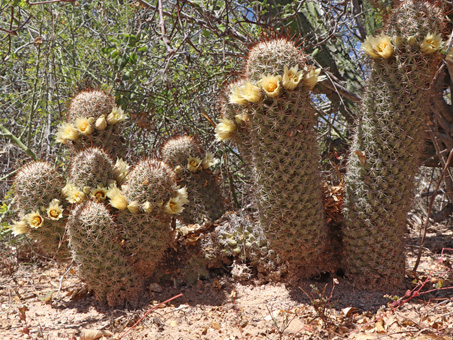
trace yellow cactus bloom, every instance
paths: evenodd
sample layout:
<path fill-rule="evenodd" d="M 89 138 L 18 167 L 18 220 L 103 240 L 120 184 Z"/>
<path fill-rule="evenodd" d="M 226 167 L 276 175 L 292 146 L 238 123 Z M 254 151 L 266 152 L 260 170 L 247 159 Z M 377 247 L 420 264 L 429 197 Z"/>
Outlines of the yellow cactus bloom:
<path fill-rule="evenodd" d="M 58 130 L 56 134 L 56 142 L 66 144 L 70 141 L 74 141 L 78 139 L 79 138 L 79 134 L 77 129 L 72 125 L 68 123 L 62 123 L 58 128 Z"/>
<path fill-rule="evenodd" d="M 102 202 L 105 201 L 108 189 L 102 186 L 103 185 L 98 185 L 96 189 L 92 189 L 90 193 L 90 197 L 98 201 L 98 202 Z"/>
<path fill-rule="evenodd" d="M 250 122 L 249 115 L 248 117 L 247 113 L 241 113 L 243 114 L 239 114 L 235 115 L 235 119 L 236 123 L 240 125 L 242 123 L 246 123 L 246 124 Z"/>
<path fill-rule="evenodd" d="M 105 130 L 108 124 L 107 120 L 105 116 L 106 115 L 102 115 L 96 120 L 95 124 L 95 128 L 100 131 L 101 131 Z"/>
<path fill-rule="evenodd" d="M 189 171 L 193 173 L 197 172 L 202 162 L 203 161 L 199 158 L 195 157 L 189 157 L 187 167 Z"/>
<path fill-rule="evenodd" d="M 90 122 L 91 121 L 87 118 L 83 117 L 78 117 L 75 122 L 77 130 L 83 135 L 87 136 L 92 134 L 94 132 L 94 128 Z"/>
<path fill-rule="evenodd" d="M 123 161 L 121 158 L 117 158 L 115 165 L 113 170 L 117 177 L 119 182 L 122 183 L 124 182 L 129 172 L 130 166 L 127 162 Z"/>
<path fill-rule="evenodd" d="M 241 86 L 240 87 L 240 92 L 243 98 L 247 100 L 249 102 L 256 103 L 260 101 L 262 97 L 262 93 L 260 87 L 257 86 L 250 82 L 246 82 Z"/>
<path fill-rule="evenodd" d="M 107 121 L 109 125 L 113 125 L 117 123 L 121 122 L 127 119 L 127 115 L 124 113 L 123 109 L 119 107 L 115 107 L 112 111 L 107 117 Z"/>
<path fill-rule="evenodd" d="M 321 72 L 321 68 L 316 69 L 312 67 L 309 71 L 307 69 L 304 74 L 302 82 L 303 86 L 309 89 L 313 89 L 319 81 L 321 81 L 325 79 L 327 77 L 323 76 L 319 76 L 320 72 Z"/>
<path fill-rule="evenodd" d="M 279 96 L 281 93 L 282 89 L 281 82 L 282 78 L 280 75 L 274 76 L 269 74 L 267 75 L 262 77 L 260 81 L 258 83 L 262 88 L 268 97 L 274 98 Z"/>
<path fill-rule="evenodd" d="M 361 47 L 363 51 L 373 58 L 379 58 L 379 54 L 376 53 L 374 49 L 375 42 L 376 38 L 371 36 L 366 38 Z"/>
<path fill-rule="evenodd" d="M 181 202 L 176 198 L 171 198 L 164 206 L 164 211 L 169 214 L 180 214 L 184 209 Z"/>
<path fill-rule="evenodd" d="M 17 236 L 21 234 L 25 234 L 29 232 L 30 230 L 30 228 L 26 221 L 23 220 L 19 221 L 13 221 L 13 225 L 9 227 L 11 228 L 14 235 L 15 236 Z"/>
<path fill-rule="evenodd" d="M 146 201 L 142 206 L 143 211 L 146 213 L 151 213 L 153 209 L 153 208 L 152 204 L 148 201 Z"/>
<path fill-rule="evenodd" d="M 210 168 L 216 164 L 217 164 L 217 160 L 214 158 L 214 154 L 211 152 L 207 152 L 203 160 L 202 161 L 201 167 L 205 170 Z"/>
<path fill-rule="evenodd" d="M 33 212 L 28 214 L 24 216 L 24 220 L 27 221 L 28 225 L 33 228 L 41 228 L 44 223 L 44 218 L 40 215 L 39 211 L 33 211 Z"/>
<path fill-rule="evenodd" d="M 187 189 L 188 188 L 184 187 L 177 190 L 177 196 L 176 198 L 181 204 L 182 205 L 189 203 Z"/>
<path fill-rule="evenodd" d="M 288 68 L 287 66 L 284 66 L 284 74 L 282 79 L 282 83 L 284 88 L 290 90 L 294 90 L 297 86 L 303 77 L 303 73 L 302 70 L 298 71 L 298 67 L 296 64 L 296 66 L 289 69 Z"/>
<path fill-rule="evenodd" d="M 390 58 L 393 54 L 393 47 L 391 43 L 391 38 L 386 35 L 382 35 L 377 37 L 368 37 L 362 45 L 362 49 L 369 55 L 373 58 L 382 58 L 386 59 Z"/>
<path fill-rule="evenodd" d="M 111 199 L 110 200 L 110 205 L 115 208 L 119 210 L 124 210 L 129 206 L 128 202 L 126 198 L 120 190 L 116 187 L 112 187 L 112 188 L 108 190 L 106 196 Z"/>
<path fill-rule="evenodd" d="M 409 36 L 407 39 L 408 44 L 412 46 L 415 46 L 417 42 L 416 39 L 416 37 L 414 36 Z"/>
<path fill-rule="evenodd" d="M 183 167 L 179 165 L 177 166 L 176 166 L 174 170 L 176 174 L 181 174 L 183 171 Z"/>
<path fill-rule="evenodd" d="M 85 193 L 77 188 L 76 186 L 70 183 L 68 183 L 62 190 L 62 194 L 65 196 L 67 201 L 74 204 L 74 203 L 78 203 L 84 200 L 85 198 Z"/>
<path fill-rule="evenodd" d="M 220 119 L 220 121 L 216 126 L 215 130 L 216 134 L 216 137 L 218 141 L 228 140 L 232 138 L 237 129 L 237 127 L 234 121 L 227 119 Z"/>
<path fill-rule="evenodd" d="M 135 214 L 139 211 L 140 207 L 139 203 L 138 201 L 134 201 L 128 204 L 127 208 L 131 213 Z"/>
<path fill-rule="evenodd" d="M 421 52 L 425 54 L 432 54 L 439 50 L 442 46 L 442 38 L 440 33 L 436 35 L 432 34 L 427 34 L 423 41 L 420 45 Z"/>
<path fill-rule="evenodd" d="M 47 215 L 50 219 L 55 220 L 59 220 L 63 215 L 63 208 L 64 207 L 60 206 L 60 201 L 57 199 L 53 199 L 50 203 L 47 209 L 46 208 Z"/>
<path fill-rule="evenodd" d="M 229 99 L 229 102 L 233 104 L 244 105 L 245 105 L 249 102 L 242 96 L 242 90 L 241 92 L 240 86 L 233 86 L 232 89 Z"/>

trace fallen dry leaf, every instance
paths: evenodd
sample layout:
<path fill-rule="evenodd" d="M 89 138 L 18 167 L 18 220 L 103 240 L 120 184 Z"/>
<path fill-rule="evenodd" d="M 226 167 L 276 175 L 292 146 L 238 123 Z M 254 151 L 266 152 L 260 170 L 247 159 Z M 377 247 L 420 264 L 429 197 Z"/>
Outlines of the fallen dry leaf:
<path fill-rule="evenodd" d="M 92 330 L 86 329 L 82 331 L 80 339 L 81 340 L 94 340 L 99 339 L 102 337 L 109 337 L 113 336 L 113 333 L 109 332 L 111 331 L 103 330 Z"/>

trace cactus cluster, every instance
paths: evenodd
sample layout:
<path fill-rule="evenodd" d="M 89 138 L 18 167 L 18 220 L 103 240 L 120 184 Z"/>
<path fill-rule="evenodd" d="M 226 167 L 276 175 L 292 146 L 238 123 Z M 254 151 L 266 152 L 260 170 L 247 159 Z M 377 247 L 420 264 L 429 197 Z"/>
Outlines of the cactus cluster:
<path fill-rule="evenodd" d="M 190 194 L 190 199 L 184 211 L 179 217 L 182 220 L 186 223 L 192 223 L 201 222 L 205 219 L 211 220 L 215 220 L 222 216 L 225 211 L 224 204 L 224 199 L 216 178 L 210 169 L 215 163 L 215 161 L 212 153 L 205 153 L 192 137 L 188 136 L 178 136 L 170 139 L 164 144 L 161 150 L 163 160 L 172 167 L 177 174 L 181 185 L 185 186 Z"/>
<path fill-rule="evenodd" d="M 60 124 L 56 137 L 56 141 L 65 144 L 70 144 L 77 152 L 89 146 L 105 147 L 107 151 L 120 157 L 124 156 L 124 144 L 121 137 L 119 124 L 127 118 L 127 116 L 120 107 L 115 106 L 114 98 L 102 91 L 98 90 L 83 90 L 72 99 L 66 118 L 66 121 Z"/>
<path fill-rule="evenodd" d="M 308 64 L 308 59 L 294 44 L 284 39 L 276 39 L 259 43 L 250 51 L 247 61 L 245 78 L 231 86 L 230 101 L 237 109 L 233 119 L 224 117 L 216 127 L 216 133 L 219 140 L 234 139 L 237 134 L 241 132 L 241 125 L 248 125 L 244 139 L 249 139 L 246 145 L 250 148 L 260 222 L 272 247 L 283 260 L 287 262 L 294 273 L 307 277 L 323 270 L 320 255 L 323 251 L 327 230 L 324 220 L 320 172 L 318 166 L 320 157 L 317 147 L 316 136 L 314 130 L 315 119 L 309 92 L 316 84 L 318 80 L 319 70 Z M 228 107 L 221 111 L 233 116 L 234 108 Z"/>
<path fill-rule="evenodd" d="M 36 240 L 43 251 L 49 256 L 64 258 L 68 256 L 68 249 L 65 242 L 65 225 L 66 221 L 65 210 L 65 203 L 60 191 L 63 181 L 62 177 L 53 166 L 46 162 L 34 161 L 24 166 L 18 173 L 14 182 L 15 197 L 14 197 L 19 218 L 19 221 L 14 221 L 12 229 L 15 235 L 24 234 L 30 235 L 32 239 Z"/>
<path fill-rule="evenodd" d="M 423 150 L 426 125 L 426 114 L 429 110 L 429 92 L 430 84 L 441 60 L 439 49 L 441 45 L 440 34 L 443 28 L 443 13 L 439 8 L 427 1 L 406 0 L 393 10 L 380 36 L 368 38 L 363 45 L 364 51 L 373 58 L 362 105 L 362 116 L 353 140 L 346 178 L 345 226 L 343 239 L 348 267 L 348 274 L 358 286 L 382 289 L 393 289 L 401 286 L 405 272 L 405 243 L 406 217 L 414 197 L 414 178 L 419 168 L 421 152 Z"/>

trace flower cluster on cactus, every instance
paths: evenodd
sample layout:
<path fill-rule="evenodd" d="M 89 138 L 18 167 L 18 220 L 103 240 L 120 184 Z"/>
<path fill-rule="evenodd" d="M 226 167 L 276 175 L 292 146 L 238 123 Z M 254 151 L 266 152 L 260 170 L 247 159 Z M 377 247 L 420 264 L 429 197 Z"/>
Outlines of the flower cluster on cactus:
<path fill-rule="evenodd" d="M 107 117 L 103 115 L 96 119 L 93 117 L 77 117 L 74 123 L 63 122 L 59 127 L 56 136 L 56 142 L 66 144 L 71 141 L 75 141 L 83 136 L 89 136 L 95 133 L 102 133 L 109 125 L 113 125 L 121 122 L 127 119 L 128 117 L 120 107 L 114 107 Z"/>
<path fill-rule="evenodd" d="M 326 76 L 320 76 L 321 69 L 306 65 L 303 70 L 300 70 L 298 65 L 291 67 L 285 65 L 283 75 L 274 75 L 270 74 L 262 75 L 260 80 L 255 85 L 252 81 L 244 80 L 237 82 L 231 86 L 231 92 L 229 96 L 229 103 L 244 106 L 250 103 L 258 103 L 264 98 L 278 98 L 285 90 L 290 91 L 296 90 L 297 86 L 300 84 L 307 89 L 313 89 L 318 82 L 324 80 Z M 239 126 L 243 123 L 247 124 L 250 120 L 246 113 L 239 113 L 234 116 L 234 121 L 227 118 L 221 118 L 215 129 L 217 141 L 221 141 L 228 140 L 233 138 Z"/>
<path fill-rule="evenodd" d="M 362 50 L 367 54 L 374 59 L 380 59 L 378 58 L 388 59 L 394 55 L 394 50 L 403 46 L 406 41 L 409 46 L 418 46 L 420 50 L 423 54 L 432 54 L 440 50 L 443 45 L 441 34 L 427 33 L 423 40 L 423 41 L 417 44 L 416 37 L 414 36 L 410 36 L 405 39 L 400 36 L 389 37 L 388 35 L 382 34 L 378 36 L 373 36 L 367 37 L 362 45 Z"/>

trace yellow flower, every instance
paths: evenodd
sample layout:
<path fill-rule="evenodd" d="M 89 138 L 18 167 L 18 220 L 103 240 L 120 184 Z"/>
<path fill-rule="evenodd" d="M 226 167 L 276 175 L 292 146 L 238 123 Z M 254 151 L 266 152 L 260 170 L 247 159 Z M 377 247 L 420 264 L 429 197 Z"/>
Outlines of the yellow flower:
<path fill-rule="evenodd" d="M 145 213 L 151 213 L 153 209 L 153 208 L 150 202 L 148 201 L 146 201 L 142 206 L 143 209 Z"/>
<path fill-rule="evenodd" d="M 312 67 L 312 68 L 304 74 L 302 82 L 304 87 L 308 88 L 309 89 L 313 89 L 318 82 L 323 80 L 327 77 L 323 76 L 319 76 L 320 72 L 321 72 L 321 68 L 316 69 Z"/>
<path fill-rule="evenodd" d="M 86 136 L 90 135 L 94 132 L 94 128 L 91 124 L 89 118 L 82 117 L 78 117 L 75 122 L 77 130 L 82 134 Z"/>
<path fill-rule="evenodd" d="M 84 200 L 85 198 L 85 194 L 74 185 L 70 183 L 66 183 L 68 184 L 62 189 L 62 193 L 66 198 L 68 202 L 73 203 L 78 203 Z"/>
<path fill-rule="evenodd" d="M 21 234 L 25 234 L 29 232 L 30 230 L 30 228 L 26 221 L 22 220 L 20 221 L 13 221 L 14 225 L 10 226 L 15 237 Z"/>
<path fill-rule="evenodd" d="M 241 86 L 239 87 L 241 96 L 247 101 L 250 102 L 256 103 L 260 101 L 262 96 L 262 94 L 261 89 L 257 86 L 250 82 L 246 82 Z"/>
<path fill-rule="evenodd" d="M 235 115 L 235 120 L 237 124 L 241 124 L 242 122 L 247 123 L 251 122 L 250 121 L 248 116 L 247 113 L 241 113 L 243 114 L 239 114 Z"/>
<path fill-rule="evenodd" d="M 123 210 L 127 208 L 129 204 L 126 198 L 120 190 L 116 187 L 112 187 L 112 188 L 108 190 L 106 196 L 110 198 L 110 205 L 115 208 L 119 210 Z"/>
<path fill-rule="evenodd" d="M 273 76 L 268 74 L 267 76 L 262 76 L 262 78 L 258 83 L 262 88 L 266 94 L 268 96 L 273 98 L 278 97 L 281 93 L 282 88 L 280 84 L 282 78 L 280 75 L 276 76 Z"/>
<path fill-rule="evenodd" d="M 30 226 L 30 227 L 35 228 L 39 228 L 43 225 L 44 221 L 44 218 L 40 215 L 38 211 L 33 211 L 33 212 L 24 216 L 24 218 Z"/>
<path fill-rule="evenodd" d="M 432 34 L 427 34 L 422 43 L 420 44 L 421 52 L 425 54 L 432 54 L 439 50 L 442 46 L 442 40 L 441 35 L 440 33 L 436 35 Z"/>
<path fill-rule="evenodd" d="M 50 203 L 47 209 L 46 208 L 47 215 L 50 219 L 55 220 L 59 220 L 63 215 L 63 207 L 59 205 L 60 201 L 57 199 L 53 199 Z"/>
<path fill-rule="evenodd" d="M 127 119 L 127 116 L 122 109 L 123 108 L 118 107 L 114 107 L 112 111 L 107 117 L 107 121 L 109 125 L 113 125 L 119 122 L 121 122 Z"/>
<path fill-rule="evenodd" d="M 200 158 L 194 157 L 189 157 L 187 167 L 190 172 L 195 173 L 199 168 L 202 162 Z"/>
<path fill-rule="evenodd" d="M 171 198 L 165 205 L 164 207 L 164 211 L 169 214 L 180 214 L 184 209 L 181 202 L 176 198 Z"/>
<path fill-rule="evenodd" d="M 368 37 L 362 45 L 362 49 L 369 55 L 373 58 L 378 58 L 380 57 L 386 59 L 390 58 L 393 54 L 393 47 L 391 43 L 391 38 L 386 35 L 382 35 L 377 37 Z"/>
<path fill-rule="evenodd" d="M 226 119 L 220 119 L 220 123 L 217 124 L 215 129 L 216 135 L 217 140 L 219 141 L 228 140 L 232 138 L 237 129 L 237 127 L 233 120 Z"/>
<path fill-rule="evenodd" d="M 95 199 L 99 202 L 103 202 L 106 198 L 106 196 L 108 189 L 100 185 L 98 185 L 96 189 L 92 189 L 90 193 L 90 197 Z"/>
<path fill-rule="evenodd" d="M 284 74 L 282 79 L 283 87 L 289 90 L 294 90 L 297 86 L 303 77 L 303 73 L 302 71 L 298 71 L 298 67 L 296 64 L 296 66 L 289 69 L 288 68 L 287 66 L 284 66 Z"/>
<path fill-rule="evenodd" d="M 232 89 L 229 99 L 229 102 L 233 104 L 245 105 L 248 103 L 246 99 L 242 96 L 242 92 L 240 88 L 240 86 L 233 86 Z"/>
<path fill-rule="evenodd" d="M 408 44 L 412 46 L 415 46 L 416 44 L 416 37 L 414 36 L 409 36 L 407 39 Z"/>
<path fill-rule="evenodd" d="M 79 134 L 76 128 L 72 125 L 68 123 L 62 123 L 59 127 L 57 132 L 56 135 L 56 141 L 59 143 L 67 144 L 69 140 L 70 141 L 74 141 L 78 139 L 79 135 Z"/>
<path fill-rule="evenodd" d="M 130 167 L 127 163 L 120 158 L 117 158 L 115 165 L 113 170 L 117 177 L 119 183 L 123 183 L 125 181 L 126 177 L 128 174 Z"/>
<path fill-rule="evenodd" d="M 178 166 L 176 166 L 174 170 L 176 174 L 179 174 L 183 172 L 183 166 L 182 168 L 179 164 Z"/>
<path fill-rule="evenodd" d="M 184 187 L 177 190 L 177 195 L 176 199 L 181 203 L 181 205 L 187 204 L 189 202 L 188 197 L 187 189 L 188 188 Z"/>
<path fill-rule="evenodd" d="M 138 212 L 140 207 L 139 203 L 138 201 L 134 201 L 128 204 L 127 208 L 130 212 L 134 214 Z"/>
<path fill-rule="evenodd" d="M 201 166 L 204 170 L 208 169 L 213 166 L 218 162 L 216 161 L 218 160 L 214 159 L 214 154 L 210 152 L 207 152 L 202 162 Z"/>
<path fill-rule="evenodd" d="M 95 125 L 96 129 L 100 131 L 101 131 L 105 130 L 108 124 L 106 119 L 105 115 L 102 115 L 96 120 Z"/>

